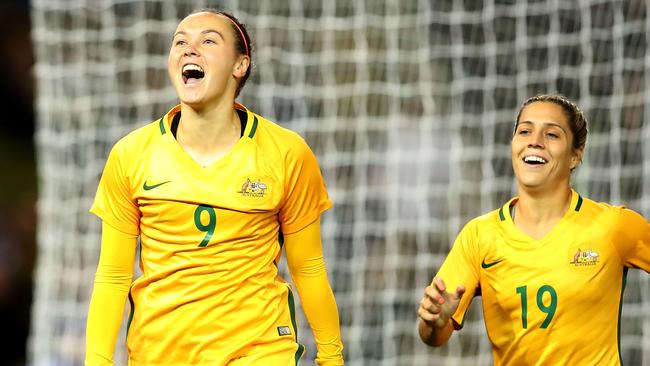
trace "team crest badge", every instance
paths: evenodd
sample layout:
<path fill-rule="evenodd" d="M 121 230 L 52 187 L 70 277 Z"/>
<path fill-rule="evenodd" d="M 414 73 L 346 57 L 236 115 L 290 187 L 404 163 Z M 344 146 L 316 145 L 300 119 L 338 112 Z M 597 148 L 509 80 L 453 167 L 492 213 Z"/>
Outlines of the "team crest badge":
<path fill-rule="evenodd" d="M 600 256 L 599 253 L 590 248 L 584 251 L 579 248 L 578 249 L 574 256 L 572 261 L 569 263 L 578 266 L 591 266 L 596 265 L 599 261 Z"/>
<path fill-rule="evenodd" d="M 268 188 L 267 184 L 258 179 L 255 181 L 247 178 L 246 182 L 244 182 L 239 192 L 242 196 L 257 197 L 264 197 Z"/>

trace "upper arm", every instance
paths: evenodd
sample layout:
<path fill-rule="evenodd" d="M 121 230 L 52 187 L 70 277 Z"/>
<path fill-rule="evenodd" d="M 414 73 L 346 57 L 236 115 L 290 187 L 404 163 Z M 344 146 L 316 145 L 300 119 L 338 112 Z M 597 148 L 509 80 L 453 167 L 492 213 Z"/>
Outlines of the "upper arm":
<path fill-rule="evenodd" d="M 301 230 L 284 236 L 284 244 L 288 267 L 293 276 L 302 274 L 307 274 L 320 268 L 309 268 L 314 266 L 313 265 L 323 261 L 322 243 L 321 239 L 320 220 L 319 218 Z"/>
<path fill-rule="evenodd" d="M 644 269 L 646 272 L 650 272 L 650 223 L 643 216 L 632 210 L 624 208 L 620 208 L 613 241 L 620 256 L 624 266 Z"/>
<path fill-rule="evenodd" d="M 140 212 L 136 202 L 132 195 L 129 180 L 128 169 L 129 163 L 133 157 L 126 152 L 126 144 L 124 140 L 120 140 L 114 146 L 109 155 L 100 180 L 94 202 L 90 211 L 98 216 L 104 221 L 123 232 L 135 235 L 139 235 L 139 226 Z"/>
<path fill-rule="evenodd" d="M 102 228 L 102 234 L 100 258 L 97 270 L 96 281 L 102 282 L 106 282 L 118 285 L 130 285 L 133 275 L 134 263 L 137 245 L 137 236 L 132 235 L 121 231 L 107 223 L 103 221 Z"/>
<path fill-rule="evenodd" d="M 297 135 L 285 156 L 284 188 L 285 196 L 280 208 L 279 219 L 283 234 L 289 234 L 299 231 L 319 218 L 321 213 L 332 206 L 330 202 L 316 157 L 304 141 Z"/>

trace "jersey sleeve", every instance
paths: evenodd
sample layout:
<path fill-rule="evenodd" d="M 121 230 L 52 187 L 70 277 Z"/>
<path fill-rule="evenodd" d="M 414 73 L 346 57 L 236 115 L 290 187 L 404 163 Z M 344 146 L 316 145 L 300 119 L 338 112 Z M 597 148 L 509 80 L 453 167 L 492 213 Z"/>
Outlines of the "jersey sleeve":
<path fill-rule="evenodd" d="M 128 157 L 124 140 L 120 140 L 115 145 L 111 151 L 107 160 L 102 176 L 100 180 L 95 199 L 90 211 L 112 226 L 125 233 L 135 235 L 139 235 L 139 227 L 140 213 L 136 201 L 132 198 L 127 171 Z"/>
<path fill-rule="evenodd" d="M 445 283 L 448 292 L 454 292 L 459 285 L 464 285 L 466 291 L 462 297 L 456 311 L 452 317 L 456 329 L 462 328 L 465 315 L 479 287 L 479 271 L 478 267 L 480 263 L 478 249 L 476 227 L 471 221 L 461 231 L 455 241 L 450 251 L 439 270 L 436 276 L 442 278 Z"/>
<path fill-rule="evenodd" d="M 619 208 L 619 213 L 616 228 L 617 232 L 614 235 L 614 244 L 624 266 L 638 268 L 642 269 L 650 273 L 650 223 L 643 216 L 632 210 L 624 208 Z"/>
<path fill-rule="evenodd" d="M 86 329 L 86 351 L 85 366 L 113 366 L 113 355 L 117 338 L 122 321 L 125 305 L 133 275 L 133 265 L 136 251 L 137 237 L 119 231 L 103 221 L 100 257 L 95 278 L 88 314 Z"/>
<path fill-rule="evenodd" d="M 284 185 L 285 196 L 279 212 L 279 220 L 283 234 L 289 234 L 299 231 L 316 220 L 322 212 L 331 207 L 331 202 L 328 196 L 316 157 L 302 138 L 298 138 L 298 142 L 294 144 L 287 154 L 285 162 L 285 180 Z"/>
<path fill-rule="evenodd" d="M 341 339 L 339 323 L 339 316 L 336 302 L 328 280 L 326 267 L 322 251 L 320 224 L 318 219 L 302 230 L 290 235 L 285 235 L 286 258 L 291 277 L 298 291 L 302 307 L 313 332 L 317 348 L 316 364 L 323 366 L 340 366 L 344 364 L 342 355 L 343 345 Z"/>

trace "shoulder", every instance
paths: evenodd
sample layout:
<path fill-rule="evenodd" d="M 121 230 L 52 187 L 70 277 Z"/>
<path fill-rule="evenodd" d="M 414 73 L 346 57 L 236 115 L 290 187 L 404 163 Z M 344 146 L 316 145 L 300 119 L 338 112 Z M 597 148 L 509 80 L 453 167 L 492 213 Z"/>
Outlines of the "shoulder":
<path fill-rule="evenodd" d="M 298 133 L 280 125 L 255 113 L 251 113 L 253 118 L 253 122 L 255 130 L 253 136 L 251 137 L 260 148 L 267 151 L 272 150 L 285 157 L 300 157 L 307 153 L 311 154 L 311 150 L 303 138 Z"/>
<path fill-rule="evenodd" d="M 162 137 L 160 119 L 149 123 L 130 132 L 115 142 L 110 151 L 106 164 L 119 169 L 124 174 L 131 174 L 147 151 Z"/>
<path fill-rule="evenodd" d="M 131 131 L 117 141 L 112 148 L 113 151 L 122 154 L 127 154 L 132 156 L 140 153 L 149 148 L 153 142 L 157 141 L 160 137 L 164 135 L 165 131 L 160 127 L 162 119 L 158 119 L 143 126 Z"/>
<path fill-rule="evenodd" d="M 296 132 L 280 125 L 277 123 L 259 115 L 255 113 L 252 113 L 253 117 L 257 120 L 257 124 L 256 136 L 258 137 L 275 139 L 286 140 L 286 142 L 303 142 L 304 144 L 304 139 Z"/>
<path fill-rule="evenodd" d="M 468 222 L 468 226 L 470 226 L 476 230 L 483 230 L 492 229 L 498 226 L 501 222 L 505 222 L 506 218 L 503 207 L 501 207 L 481 215 L 474 218 Z"/>
<path fill-rule="evenodd" d="M 635 226 L 641 225 L 642 226 L 647 225 L 647 220 L 639 213 L 623 205 L 615 205 L 605 202 L 599 202 L 583 197 L 582 205 L 579 211 L 580 215 L 580 219 L 586 223 L 594 224 L 602 228 L 614 231 L 625 231 L 631 229 Z"/>
<path fill-rule="evenodd" d="M 618 221 L 618 218 L 625 209 L 625 207 L 620 205 L 615 205 L 605 202 L 598 202 L 586 197 L 580 196 L 579 201 L 574 210 L 579 213 L 581 218 L 590 222 L 607 223 L 611 224 L 613 220 Z"/>
<path fill-rule="evenodd" d="M 467 222 L 459 235 L 468 236 L 475 238 L 485 237 L 490 233 L 494 232 L 498 229 L 501 222 L 505 221 L 505 217 L 502 216 L 502 207 L 476 217 Z"/>

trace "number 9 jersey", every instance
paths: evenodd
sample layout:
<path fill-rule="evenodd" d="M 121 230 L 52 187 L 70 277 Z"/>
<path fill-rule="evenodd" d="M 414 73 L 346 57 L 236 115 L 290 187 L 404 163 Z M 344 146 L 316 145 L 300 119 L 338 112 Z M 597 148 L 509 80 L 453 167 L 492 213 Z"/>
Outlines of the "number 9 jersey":
<path fill-rule="evenodd" d="M 534 240 L 516 228 L 509 211 L 516 197 L 499 209 L 471 221 L 463 228 L 437 275 L 442 278 L 450 290 L 463 283 L 467 290 L 452 318 L 456 329 L 461 328 L 467 310 L 474 296 L 481 296 L 486 330 L 493 347 L 494 365 L 621 365 L 619 337 L 622 303 L 627 269 L 631 267 L 650 271 L 650 223 L 639 214 L 631 210 L 585 199 L 573 191 L 570 207 L 558 224 L 542 240 Z"/>
<path fill-rule="evenodd" d="M 181 111 L 178 105 L 162 118 L 130 133 L 115 144 L 108 158 L 91 211 L 111 226 L 125 233 L 140 236 L 140 268 L 143 274 L 133 282 L 129 294 L 131 305 L 127 341 L 131 365 L 176 364 L 199 364 L 208 360 L 236 358 L 241 350 L 252 345 L 289 337 L 295 341 L 294 306 L 290 288 L 278 275 L 277 263 L 281 255 L 282 235 L 297 232 L 318 219 L 321 213 L 331 206 L 316 158 L 300 136 L 249 111 L 237 104 L 240 116 L 246 115 L 246 123 L 239 141 L 224 157 L 208 167 L 199 166 L 180 146 L 170 130 L 172 120 Z"/>

